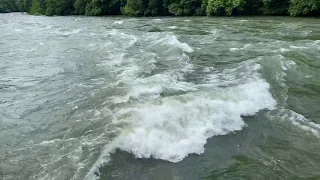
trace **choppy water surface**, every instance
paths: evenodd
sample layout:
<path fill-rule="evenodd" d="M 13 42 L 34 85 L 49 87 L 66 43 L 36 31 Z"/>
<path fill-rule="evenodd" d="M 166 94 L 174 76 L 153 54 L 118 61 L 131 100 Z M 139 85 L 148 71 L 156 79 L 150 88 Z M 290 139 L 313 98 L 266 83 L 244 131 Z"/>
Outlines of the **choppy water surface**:
<path fill-rule="evenodd" d="M 18 14 L 0 14 L 0 179 L 8 180 L 25 179 L 145 179 L 287 179 L 320 178 L 320 19 L 309 19 L 269 17 L 261 18 L 133 18 L 111 17 L 37 17 Z"/>

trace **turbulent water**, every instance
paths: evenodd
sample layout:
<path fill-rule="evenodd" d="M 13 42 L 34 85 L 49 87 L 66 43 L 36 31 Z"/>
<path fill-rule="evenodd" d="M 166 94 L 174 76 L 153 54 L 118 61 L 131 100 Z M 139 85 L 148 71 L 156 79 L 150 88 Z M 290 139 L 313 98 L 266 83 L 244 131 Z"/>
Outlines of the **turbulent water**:
<path fill-rule="evenodd" d="M 213 18 L 141 18 L 106 17 L 53 17 L 33 16 L 15 13 L 0 15 L 0 179 L 6 180 L 29 179 L 169 179 L 177 180 L 188 179 L 320 179 L 320 19 L 275 17 Z"/>

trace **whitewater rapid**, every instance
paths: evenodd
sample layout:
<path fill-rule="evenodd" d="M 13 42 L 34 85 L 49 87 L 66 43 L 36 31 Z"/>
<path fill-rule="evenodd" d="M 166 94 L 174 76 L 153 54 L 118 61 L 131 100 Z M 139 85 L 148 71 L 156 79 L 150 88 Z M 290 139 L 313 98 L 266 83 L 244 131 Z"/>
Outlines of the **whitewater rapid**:
<path fill-rule="evenodd" d="M 118 73 L 116 79 L 116 86 L 120 86 L 126 91 L 120 96 L 110 97 L 110 102 L 119 106 L 111 110 L 114 118 L 112 123 L 122 127 L 117 137 L 109 144 L 105 146 L 103 153 L 87 175 L 88 180 L 93 177 L 94 172 L 98 172 L 100 165 L 109 161 L 109 155 L 117 149 L 134 154 L 138 158 L 153 158 L 173 162 L 179 162 L 191 154 L 201 154 L 205 151 L 204 147 L 208 138 L 219 135 L 223 135 L 240 130 L 246 126 L 241 116 L 252 116 L 260 110 L 266 109 L 271 110 L 275 108 L 277 103 L 269 91 L 270 85 L 261 77 L 259 59 L 253 59 L 233 65 L 233 68 L 218 70 L 213 67 L 195 67 L 190 61 L 189 55 L 195 51 L 189 44 L 179 41 L 177 36 L 172 33 L 147 33 L 140 37 L 123 33 L 118 30 L 112 30 L 111 35 L 126 39 L 125 48 L 136 48 L 136 55 L 127 56 L 124 48 L 122 53 L 114 52 L 119 59 L 106 63 L 107 67 Z M 202 73 L 200 83 L 185 80 L 187 76 L 198 76 Z M 138 49 L 142 43 L 146 48 Z"/>
<path fill-rule="evenodd" d="M 311 153 L 317 152 L 317 143 L 309 143 L 310 147 L 308 152 L 297 148 L 303 147 L 298 143 L 315 142 L 319 139 L 320 127 L 316 120 L 316 107 L 305 108 L 301 97 L 310 104 L 317 101 L 317 66 L 312 64 L 318 55 L 320 45 L 314 24 L 304 31 L 305 22 L 277 24 L 278 20 L 251 19 L 165 18 L 81 17 L 49 17 L 14 14 L 4 15 L 0 14 L 0 91 L 0 131 L 0 175 L 7 179 L 102 179 L 112 177 L 116 179 L 127 179 L 141 172 L 137 178 L 158 177 L 152 173 L 154 167 L 162 176 L 165 167 L 169 169 L 168 177 L 182 179 L 187 176 L 191 179 L 203 179 L 209 174 L 219 171 L 228 172 L 224 168 L 231 168 L 231 175 L 235 171 L 232 167 L 242 167 L 237 163 L 244 163 L 240 172 L 260 174 L 269 169 L 263 165 L 275 162 L 280 164 L 277 168 L 290 167 L 292 159 L 303 158 Z M 299 170 L 316 172 L 317 166 L 302 165 Z M 291 155 L 278 154 L 282 147 Z M 147 170 L 147 175 L 135 165 L 139 164 Z M 176 167 L 180 172 L 169 174 Z M 318 164 L 311 159 L 306 164 Z M 149 162 L 160 165 L 156 167 L 150 166 Z M 258 166 L 246 166 L 251 162 Z M 307 170 L 302 167 L 312 167 Z"/>

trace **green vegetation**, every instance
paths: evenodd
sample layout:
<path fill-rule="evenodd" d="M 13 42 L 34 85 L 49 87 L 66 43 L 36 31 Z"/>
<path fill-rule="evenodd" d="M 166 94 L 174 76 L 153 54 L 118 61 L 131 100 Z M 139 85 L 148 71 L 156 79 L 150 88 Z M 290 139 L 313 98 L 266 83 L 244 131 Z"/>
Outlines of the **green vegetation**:
<path fill-rule="evenodd" d="M 209 15 L 226 15 L 231 16 L 229 15 L 243 14 L 245 4 L 248 3 L 244 0 L 209 0 L 208 3 L 206 10 L 208 16 Z"/>
<path fill-rule="evenodd" d="M 11 12 L 19 11 L 18 3 L 12 0 L 0 0 L 0 13 L 4 13 Z"/>
<path fill-rule="evenodd" d="M 305 15 L 312 15 L 316 16 L 317 14 L 319 17 L 320 11 L 320 0 L 292 0 L 289 9 L 290 15 L 294 16 Z"/>
<path fill-rule="evenodd" d="M 27 12 L 34 15 L 40 15 L 44 14 L 49 16 L 56 15 L 69 15 L 73 14 L 94 16 L 103 15 L 120 15 L 120 14 L 132 16 L 165 16 L 169 15 L 182 16 L 191 16 L 195 15 L 200 16 L 224 16 L 247 15 L 280 15 L 303 16 L 320 16 L 320 0 L 0 0 L 0 13 L 13 12 L 19 11 L 23 12 Z"/>

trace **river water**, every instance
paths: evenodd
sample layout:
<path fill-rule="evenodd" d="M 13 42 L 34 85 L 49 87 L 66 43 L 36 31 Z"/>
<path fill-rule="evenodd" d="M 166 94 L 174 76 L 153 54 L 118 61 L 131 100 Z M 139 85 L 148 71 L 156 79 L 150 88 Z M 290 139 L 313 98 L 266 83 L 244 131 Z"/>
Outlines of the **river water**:
<path fill-rule="evenodd" d="M 33 179 L 129 179 L 177 180 L 214 179 L 320 179 L 320 19 L 306 18 L 271 17 L 211 18 L 202 17 L 168 18 L 86 17 L 79 16 L 59 17 L 30 16 L 18 13 L 0 15 L 0 180 Z"/>

